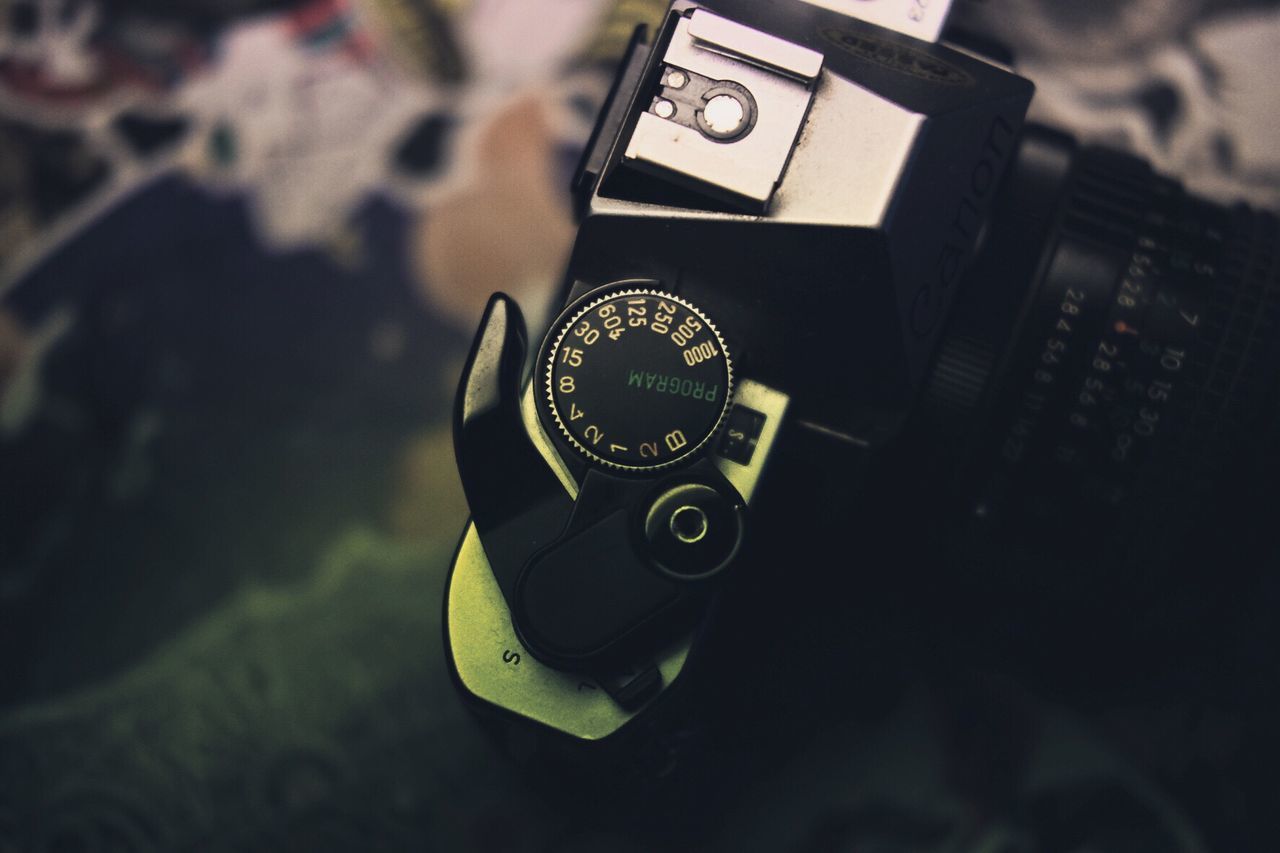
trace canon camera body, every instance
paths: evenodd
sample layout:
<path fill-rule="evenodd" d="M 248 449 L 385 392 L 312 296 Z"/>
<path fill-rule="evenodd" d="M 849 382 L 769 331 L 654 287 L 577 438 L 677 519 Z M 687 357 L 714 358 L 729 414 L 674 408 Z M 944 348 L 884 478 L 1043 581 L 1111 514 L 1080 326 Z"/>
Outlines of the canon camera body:
<path fill-rule="evenodd" d="M 719 592 L 752 557 L 753 504 L 786 423 L 872 451 L 900 431 L 920 391 L 956 290 L 1016 144 L 1033 86 L 1005 68 L 935 41 L 945 9 L 926 21 L 904 16 L 909 35 L 804 2 L 701 4 L 676 0 L 651 42 L 636 35 L 575 179 L 582 221 L 564 284 L 561 312 L 544 339 L 530 343 L 516 303 L 499 293 L 489 304 L 462 380 L 455 422 L 458 464 L 472 515 L 453 567 L 446 602 L 448 645 L 458 682 L 475 699 L 579 739 L 606 739 L 678 680 Z"/>
<path fill-rule="evenodd" d="M 490 302 L 462 380 L 454 429 L 459 469 L 473 516 L 454 563 L 445 606 L 449 654 L 463 694 L 575 741 L 603 741 L 673 699 L 681 682 L 716 686 L 688 704 L 691 714 L 736 690 L 738 712 L 758 703 L 758 683 L 787 698 L 793 720 L 806 695 L 826 694 L 843 714 L 869 671 L 979 661 L 1038 689 L 1087 702 L 1143 682 L 1194 685 L 1217 702 L 1237 689 L 1228 673 L 1265 646 L 1276 544 L 1269 538 L 1280 468 L 1280 256 L 1275 215 L 1198 199 L 1133 155 L 1082 145 L 1060 131 L 1023 123 L 1034 87 L 944 25 L 949 3 L 675 1 L 651 40 L 638 35 L 624 60 L 575 180 L 581 223 L 554 320 L 543 340 L 530 342 L 515 302 L 499 294 Z M 843 655 L 857 645 L 856 679 Z"/>

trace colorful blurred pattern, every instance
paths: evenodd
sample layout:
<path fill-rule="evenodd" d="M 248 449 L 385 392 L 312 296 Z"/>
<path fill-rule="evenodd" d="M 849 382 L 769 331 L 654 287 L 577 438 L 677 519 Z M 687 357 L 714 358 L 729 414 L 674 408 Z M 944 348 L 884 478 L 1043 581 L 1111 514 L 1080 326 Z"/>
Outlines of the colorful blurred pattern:
<path fill-rule="evenodd" d="M 0 851 L 432 849 L 514 851 L 646 849 L 608 827 L 578 823 L 549 807 L 466 715 L 447 681 L 438 619 L 446 567 L 467 514 L 453 468 L 448 416 L 457 375 L 485 299 L 498 288 L 516 296 L 534 320 L 545 318 L 573 233 L 567 182 L 633 26 L 660 18 L 662 0 L 0 0 Z M 834 732 L 779 779 L 760 781 L 714 837 L 719 850 L 973 851 L 1246 851 L 1261 836 L 1242 815 L 1280 811 L 1280 795 L 1244 788 L 1247 733 L 1209 709 L 1126 707 L 1087 720 L 989 685 L 958 696 L 922 686 L 879 726 Z M 972 24 L 1011 43 L 1040 88 L 1035 117 L 1141 153 L 1203 193 L 1280 207 L 1280 105 L 1273 77 L 1280 30 L 1277 4 L 1224 0 L 1053 3 L 988 0 L 961 11 Z M 995 743 L 998 797 L 955 766 Z M 1210 804 L 1189 818 L 1177 802 Z"/>

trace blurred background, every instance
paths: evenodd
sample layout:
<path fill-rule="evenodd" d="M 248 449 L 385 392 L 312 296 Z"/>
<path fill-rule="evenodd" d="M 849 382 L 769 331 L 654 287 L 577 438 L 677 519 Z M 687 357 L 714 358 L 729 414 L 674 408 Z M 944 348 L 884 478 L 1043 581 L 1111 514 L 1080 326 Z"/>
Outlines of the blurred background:
<path fill-rule="evenodd" d="M 548 810 L 471 723 L 448 683 L 439 618 L 445 571 L 467 515 L 454 468 L 448 422 L 455 382 L 483 304 L 494 289 L 515 294 L 535 323 L 545 316 L 574 232 L 566 186 L 633 25 L 660 19 L 661 0 L 0 0 L 0 851 L 263 849 L 611 850 L 637 843 Z M 1280 794 L 1254 792 L 1238 771 L 1249 741 L 1236 720 L 1200 709 L 1129 707 L 1084 716 L 1027 698 L 992 703 L 984 686 L 957 700 L 922 686 L 873 732 L 850 725 L 775 781 L 755 786 L 733 821 L 711 832 L 719 849 L 895 851 L 1242 851 L 1262 837 L 1245 816 Z M 1032 117 L 1144 155 L 1204 195 L 1280 208 L 1279 3 L 1244 0 L 990 0 L 965 4 L 956 18 L 1008 44 L 1039 89 Z M 976 754 L 992 767 L 981 784 L 954 768 Z"/>

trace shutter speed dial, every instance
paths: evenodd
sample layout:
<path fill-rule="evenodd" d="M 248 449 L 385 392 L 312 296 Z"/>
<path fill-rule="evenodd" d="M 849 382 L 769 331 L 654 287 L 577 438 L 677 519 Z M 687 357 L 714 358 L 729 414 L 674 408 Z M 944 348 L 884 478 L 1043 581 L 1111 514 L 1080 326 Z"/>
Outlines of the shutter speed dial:
<path fill-rule="evenodd" d="M 716 327 L 699 309 L 681 298 L 658 291 L 626 290 L 605 295 L 567 313 L 547 356 L 544 396 L 552 417 L 572 446 L 590 460 L 617 469 L 642 471 L 665 467 L 692 456 L 713 437 L 728 408 L 732 390 L 731 361 Z"/>

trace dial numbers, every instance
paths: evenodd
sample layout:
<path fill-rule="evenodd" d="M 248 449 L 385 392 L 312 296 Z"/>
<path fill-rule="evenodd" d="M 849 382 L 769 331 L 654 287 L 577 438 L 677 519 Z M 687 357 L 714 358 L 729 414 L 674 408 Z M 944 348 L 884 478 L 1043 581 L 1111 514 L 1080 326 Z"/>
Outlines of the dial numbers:
<path fill-rule="evenodd" d="M 623 469 L 645 469 L 666 466 L 693 454 L 714 434 L 728 406 L 732 379 L 729 357 L 714 325 L 692 304 L 669 294 L 644 291 L 622 291 L 596 300 L 572 315 L 563 325 L 547 359 L 546 400 L 552 416 L 575 448 L 592 460 Z"/>

